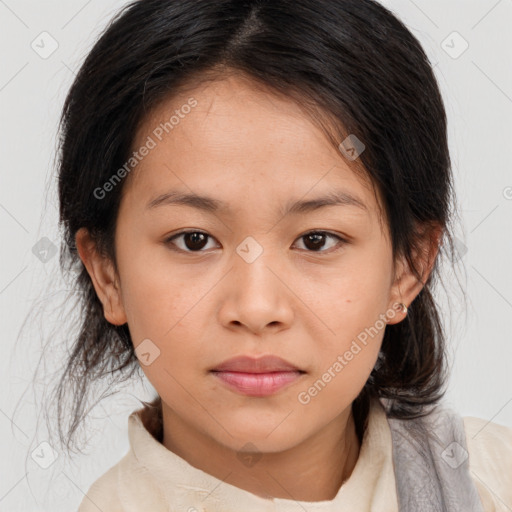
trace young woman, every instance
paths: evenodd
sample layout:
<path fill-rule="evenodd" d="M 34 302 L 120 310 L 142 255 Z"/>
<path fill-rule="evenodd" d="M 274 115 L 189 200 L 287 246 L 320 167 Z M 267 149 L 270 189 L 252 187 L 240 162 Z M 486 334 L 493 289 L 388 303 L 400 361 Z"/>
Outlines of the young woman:
<path fill-rule="evenodd" d="M 476 418 L 463 418 L 440 404 L 447 376 L 442 315 L 432 295 L 442 249 L 452 249 L 450 223 L 454 202 L 444 107 L 432 69 L 418 41 L 392 13 L 373 0 L 139 0 L 126 6 L 101 36 L 78 73 L 63 109 L 59 178 L 60 211 L 69 265 L 80 265 L 76 284 L 83 297 L 81 328 L 59 387 L 61 403 L 72 396 L 71 412 L 63 406 L 61 421 L 69 420 L 68 440 L 84 415 L 90 383 L 107 376 L 122 379 L 141 368 L 158 396 L 129 417 L 129 453 L 89 488 L 79 512 L 162 511 L 461 511 L 512 510 L 512 429 Z"/>

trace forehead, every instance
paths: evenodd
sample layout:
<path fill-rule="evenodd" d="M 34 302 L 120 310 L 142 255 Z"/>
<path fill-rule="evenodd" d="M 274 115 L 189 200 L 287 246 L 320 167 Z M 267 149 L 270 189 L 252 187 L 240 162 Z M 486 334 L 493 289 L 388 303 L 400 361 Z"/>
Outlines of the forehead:
<path fill-rule="evenodd" d="M 368 213 L 376 213 L 378 199 L 368 179 L 364 179 L 330 142 L 323 131 L 310 118 L 296 102 L 286 97 L 277 95 L 244 77 L 230 76 L 225 79 L 201 84 L 164 101 L 146 117 L 138 130 L 132 147 L 134 151 L 151 141 L 152 148 L 130 175 L 128 188 L 136 188 L 140 197 L 153 201 L 169 191 L 176 191 L 182 194 L 218 197 L 218 209 L 230 210 L 230 203 L 234 201 L 243 204 L 248 197 L 256 195 L 265 201 L 272 195 L 283 207 L 290 197 L 310 199 L 326 193 L 339 196 L 345 194 L 346 204 L 360 201 L 366 208 Z"/>

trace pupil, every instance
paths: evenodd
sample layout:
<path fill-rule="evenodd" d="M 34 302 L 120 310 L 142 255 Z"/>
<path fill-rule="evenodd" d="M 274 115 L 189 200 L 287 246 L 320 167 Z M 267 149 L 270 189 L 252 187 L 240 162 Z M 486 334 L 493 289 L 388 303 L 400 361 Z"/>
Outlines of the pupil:
<path fill-rule="evenodd" d="M 312 247 L 313 249 L 321 247 L 323 244 L 324 235 L 322 234 L 311 234 L 307 236 L 307 240 L 313 242 Z"/>
<path fill-rule="evenodd" d="M 199 249 L 203 247 L 206 238 L 204 234 L 202 233 L 195 232 L 191 233 L 186 233 L 185 238 L 186 244 L 189 249 Z M 192 246 L 191 247 L 189 243 L 186 242 L 190 240 L 191 240 L 191 244 Z"/>

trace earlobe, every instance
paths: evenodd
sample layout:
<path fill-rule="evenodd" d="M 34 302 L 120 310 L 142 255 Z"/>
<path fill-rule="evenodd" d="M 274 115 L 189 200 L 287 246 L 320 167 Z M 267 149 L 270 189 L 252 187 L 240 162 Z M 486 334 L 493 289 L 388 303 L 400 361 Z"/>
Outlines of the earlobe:
<path fill-rule="evenodd" d="M 112 261 L 99 252 L 94 241 L 86 228 L 80 228 L 75 235 L 76 246 L 80 257 L 91 279 L 97 295 L 103 306 L 104 316 L 109 323 L 116 325 L 124 325 L 127 321 L 121 298 L 121 291 Z"/>
<path fill-rule="evenodd" d="M 423 286 L 412 273 L 404 258 L 403 257 L 398 266 L 399 269 L 396 276 L 391 289 L 390 300 L 388 304 L 387 324 L 395 324 L 401 322 L 407 316 L 408 308 Z"/>
<path fill-rule="evenodd" d="M 392 286 L 388 308 L 389 310 L 393 310 L 394 314 L 389 317 L 388 324 L 394 324 L 403 320 L 407 314 L 407 310 L 411 304 L 423 288 L 431 273 L 439 250 L 443 231 L 441 226 L 437 226 L 423 229 L 421 236 L 421 241 L 419 251 L 414 251 L 413 257 L 421 277 L 421 280 L 415 275 L 405 257 L 402 257 L 399 262 L 397 276 Z M 398 305 L 403 304 L 405 308 Z"/>

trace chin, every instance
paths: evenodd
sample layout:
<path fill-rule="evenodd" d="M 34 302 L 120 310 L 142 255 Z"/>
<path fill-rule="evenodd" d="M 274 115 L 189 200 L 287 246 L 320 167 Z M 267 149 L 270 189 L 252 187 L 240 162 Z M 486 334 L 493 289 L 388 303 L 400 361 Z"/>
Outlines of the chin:
<path fill-rule="evenodd" d="M 227 422 L 230 426 L 228 430 L 231 436 L 223 430 L 222 439 L 216 440 L 233 451 L 240 452 L 279 453 L 290 449 L 299 444 L 303 439 L 296 434 L 300 431 L 299 425 L 290 425 L 284 426 L 278 422 L 272 422 L 272 426 L 266 424 L 238 425 L 233 422 Z"/>

